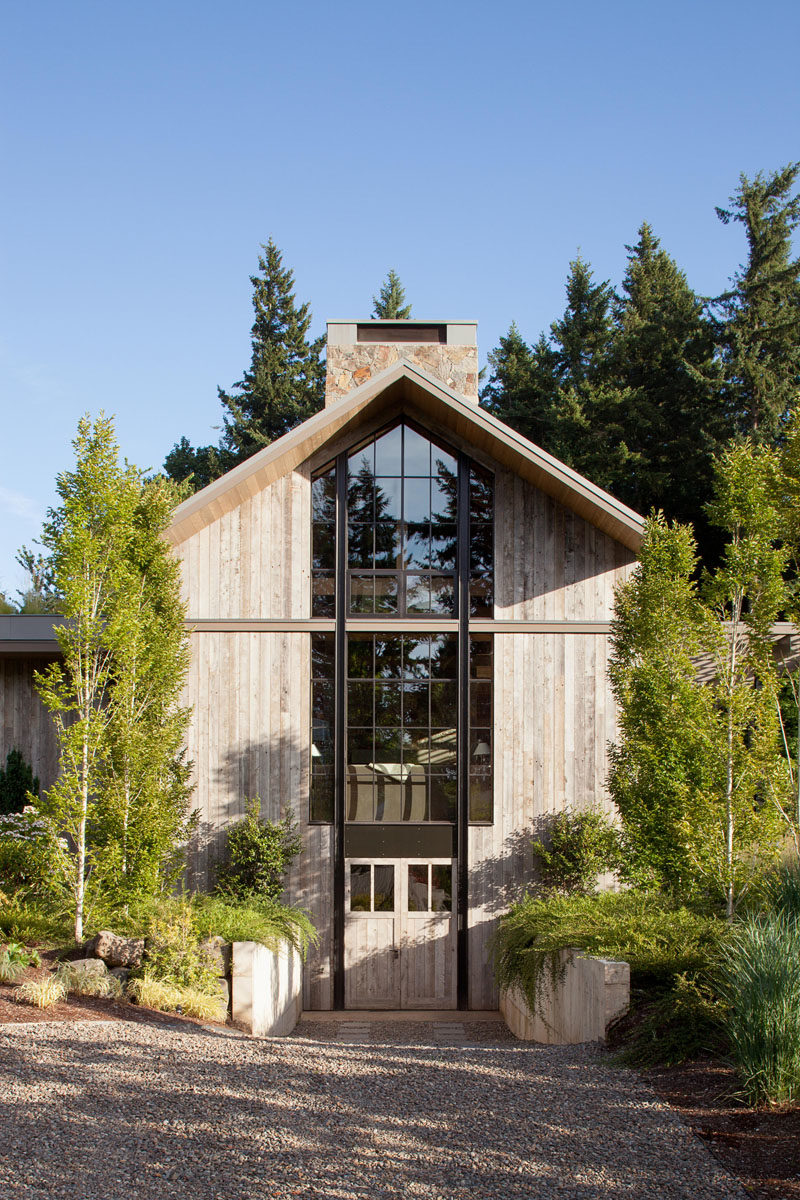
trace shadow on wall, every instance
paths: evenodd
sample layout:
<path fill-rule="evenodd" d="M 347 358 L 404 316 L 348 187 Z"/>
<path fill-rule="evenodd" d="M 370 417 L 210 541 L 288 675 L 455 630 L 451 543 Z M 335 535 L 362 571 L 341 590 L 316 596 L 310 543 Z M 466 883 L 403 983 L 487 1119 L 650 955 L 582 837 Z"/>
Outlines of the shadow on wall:
<path fill-rule="evenodd" d="M 188 849 L 188 871 L 190 887 L 206 888 L 211 880 L 213 869 L 223 850 L 226 830 L 245 816 L 247 801 L 258 796 L 261 801 L 261 816 L 266 819 L 278 822 L 289 806 L 302 826 L 305 819 L 308 800 L 308 745 L 290 734 L 277 737 L 243 742 L 225 748 L 221 758 L 201 770 L 195 762 L 195 775 L 198 780 L 192 803 L 200 815 L 199 824 Z"/>
<path fill-rule="evenodd" d="M 515 831 L 505 838 L 500 853 L 483 859 L 469 870 L 469 901 L 471 909 L 480 907 L 486 915 L 498 916 L 507 910 L 535 881 L 531 843 L 538 835 L 536 822 L 526 827 Z"/>

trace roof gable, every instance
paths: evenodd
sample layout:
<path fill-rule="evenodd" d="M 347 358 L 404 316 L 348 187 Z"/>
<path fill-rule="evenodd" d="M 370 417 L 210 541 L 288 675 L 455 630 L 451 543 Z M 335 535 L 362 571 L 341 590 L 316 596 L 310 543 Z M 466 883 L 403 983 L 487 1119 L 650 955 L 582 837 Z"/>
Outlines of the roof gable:
<path fill-rule="evenodd" d="M 167 535 L 176 545 L 260 491 L 276 479 L 294 469 L 334 439 L 352 433 L 355 441 L 362 426 L 382 413 L 407 413 L 423 421 L 428 414 L 443 431 L 449 429 L 534 485 L 633 551 L 639 551 L 644 521 L 638 514 L 525 438 L 473 402 L 464 399 L 408 360 L 402 359 L 324 409 L 179 505 Z"/>

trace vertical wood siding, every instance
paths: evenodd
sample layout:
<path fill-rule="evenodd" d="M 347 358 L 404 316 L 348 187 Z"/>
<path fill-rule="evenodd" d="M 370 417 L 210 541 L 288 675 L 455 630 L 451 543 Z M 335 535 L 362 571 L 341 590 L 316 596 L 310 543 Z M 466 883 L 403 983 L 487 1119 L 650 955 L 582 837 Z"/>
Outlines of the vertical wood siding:
<path fill-rule="evenodd" d="M 567 808 L 576 809 L 606 802 L 607 743 L 616 736 L 615 713 L 606 678 L 608 637 L 594 634 L 507 633 L 494 635 L 495 735 L 494 824 L 488 827 L 471 826 L 469 836 L 469 926 L 470 1008 L 497 1008 L 498 996 L 493 983 L 488 944 L 497 919 L 521 893 L 531 878 L 532 860 L 530 845 L 538 818 Z"/>
<path fill-rule="evenodd" d="M 58 772 L 58 751 L 54 728 L 49 714 L 40 701 L 33 684 L 34 673 L 47 665 L 43 658 L 32 659 L 8 657 L 0 659 L 0 764 L 4 769 L 8 751 L 18 748 L 39 778 L 41 790 L 45 790 L 53 784 Z"/>
<path fill-rule="evenodd" d="M 300 619 L 310 617 L 310 557 L 311 523 L 310 468 L 305 464 L 242 503 L 178 545 L 176 551 L 183 563 L 183 594 L 189 618 Z"/>
<path fill-rule="evenodd" d="M 277 821 L 289 804 L 300 824 L 304 848 L 293 867 L 288 886 L 290 901 L 307 909 L 320 932 L 320 946 L 309 955 L 305 969 L 306 1008 L 331 1007 L 330 935 L 333 882 L 331 827 L 308 826 L 310 634 L 306 633 L 227 633 L 195 633 L 192 637 L 192 660 L 185 699 L 194 707 L 188 742 L 188 756 L 194 763 L 195 790 L 192 803 L 200 815 L 199 833 L 192 850 L 192 877 L 195 884 L 206 887 L 212 875 L 214 859 L 224 841 L 224 831 L 244 816 L 247 799 L 260 796 L 262 816 Z"/>

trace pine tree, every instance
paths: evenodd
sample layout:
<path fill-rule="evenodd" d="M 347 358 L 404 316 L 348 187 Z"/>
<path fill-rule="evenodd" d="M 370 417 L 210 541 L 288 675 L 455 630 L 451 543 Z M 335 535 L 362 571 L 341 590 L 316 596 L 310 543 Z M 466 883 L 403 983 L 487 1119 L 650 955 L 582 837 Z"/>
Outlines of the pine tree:
<path fill-rule="evenodd" d="M 372 315 L 375 319 L 392 320 L 402 320 L 411 318 L 412 306 L 405 303 L 405 292 L 398 275 L 394 270 L 390 270 L 383 284 L 377 297 L 373 296 L 373 311 Z"/>
<path fill-rule="evenodd" d="M 551 324 L 551 333 L 562 388 L 572 388 L 577 392 L 597 381 L 602 371 L 611 336 L 611 304 L 613 293 L 607 281 L 597 284 L 593 282 L 591 266 L 579 255 L 570 265 L 566 288 L 567 304 L 563 317 Z"/>
<path fill-rule="evenodd" d="M 733 278 L 733 288 L 715 302 L 721 318 L 721 334 L 729 409 L 738 429 L 768 443 L 780 436 L 790 407 L 800 385 L 800 259 L 792 258 L 792 234 L 800 223 L 800 195 L 790 195 L 800 172 L 800 162 L 794 162 L 766 176 L 759 172 L 751 181 L 742 173 L 738 190 L 730 197 L 730 209 L 715 209 L 722 223 L 738 222 L 744 226 L 748 247 L 748 260 Z"/>
<path fill-rule="evenodd" d="M 218 393 L 223 409 L 224 432 L 219 445 L 195 448 L 183 437 L 165 459 L 165 472 L 178 483 L 191 476 L 194 490 L 205 486 L 318 411 L 324 405 L 324 365 L 321 359 L 325 338 L 307 339 L 312 318 L 308 303 L 296 305 L 293 272 L 283 266 L 281 253 L 270 238 L 258 260 L 259 274 L 251 277 L 255 318 L 251 331 L 252 347 L 251 365 L 229 393 L 218 387 Z"/>
<path fill-rule="evenodd" d="M 661 509 L 672 519 L 697 521 L 711 496 L 713 455 L 720 449 L 728 432 L 723 417 L 712 325 L 704 317 L 702 302 L 693 292 L 673 259 L 662 249 L 649 224 L 642 223 L 636 244 L 628 247 L 628 261 L 620 295 L 614 307 L 615 329 L 607 362 L 607 378 L 621 396 L 624 409 L 624 440 L 640 467 L 613 481 L 611 491 L 634 509 L 646 514 L 653 508 Z M 698 530 L 702 551 L 708 543 L 707 523 L 701 522 Z"/>

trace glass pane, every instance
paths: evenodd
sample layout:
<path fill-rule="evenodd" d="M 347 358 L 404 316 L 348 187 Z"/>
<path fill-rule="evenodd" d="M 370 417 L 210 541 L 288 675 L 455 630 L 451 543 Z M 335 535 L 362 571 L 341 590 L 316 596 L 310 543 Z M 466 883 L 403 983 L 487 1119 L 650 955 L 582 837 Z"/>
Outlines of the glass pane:
<path fill-rule="evenodd" d="M 374 442 L 370 442 L 360 450 L 356 451 L 349 457 L 348 464 L 348 483 L 356 478 L 360 472 L 364 471 L 374 475 L 375 471 Z"/>
<path fill-rule="evenodd" d="M 432 519 L 436 522 L 455 522 L 457 517 L 457 476 L 448 474 L 443 474 L 432 481 L 431 497 Z"/>
<path fill-rule="evenodd" d="M 401 672 L 402 640 L 397 635 L 389 637 L 376 636 L 375 641 L 375 678 L 400 678 Z"/>
<path fill-rule="evenodd" d="M 431 562 L 434 567 L 442 570 L 455 571 L 457 563 L 457 527 L 453 524 L 438 523 L 433 525 L 431 531 Z"/>
<path fill-rule="evenodd" d="M 349 635 L 348 640 L 348 676 L 354 678 L 371 678 L 373 674 L 373 635 Z"/>
<path fill-rule="evenodd" d="M 350 579 L 350 611 L 356 613 L 370 613 L 374 611 L 374 575 L 352 575 Z"/>
<path fill-rule="evenodd" d="M 312 685 L 312 738 L 317 752 L 312 751 L 312 757 L 318 758 L 330 755 L 332 760 L 333 738 L 332 734 L 334 711 L 334 683 L 326 681 L 314 681 Z"/>
<path fill-rule="evenodd" d="M 373 733 L 371 729 L 356 728 L 347 730 L 347 763 L 354 765 L 364 765 L 372 762 L 374 757 L 373 740 Z"/>
<path fill-rule="evenodd" d="M 457 460 L 455 456 L 437 446 L 432 444 L 431 450 L 432 460 L 432 474 L 435 476 L 449 476 L 455 478 L 457 475 Z"/>
<path fill-rule="evenodd" d="M 403 519 L 408 522 L 429 522 L 431 517 L 430 482 L 429 477 L 423 478 L 406 478 L 404 489 L 404 506 Z"/>
<path fill-rule="evenodd" d="M 487 471 L 483 471 L 473 464 L 470 469 L 470 520 L 478 522 L 493 522 L 493 498 L 494 488 L 492 475 Z"/>
<path fill-rule="evenodd" d="M 371 570 L 373 566 L 373 536 L 374 526 L 370 524 L 351 522 L 348 526 L 348 566 Z"/>
<path fill-rule="evenodd" d="M 374 873 L 374 897 L 373 912 L 394 912 L 394 865 L 375 865 L 373 869 Z"/>
<path fill-rule="evenodd" d="M 352 727 L 367 727 L 371 729 L 373 724 L 373 686 L 372 682 L 350 681 L 347 686 L 347 715 L 348 725 Z"/>
<path fill-rule="evenodd" d="M 362 462 L 356 471 L 352 473 L 348 484 L 347 501 L 348 521 L 372 522 L 374 518 L 374 475 L 371 469 Z"/>
<path fill-rule="evenodd" d="M 404 453 L 403 472 L 405 476 L 429 476 L 431 472 L 431 443 L 411 428 L 406 427 L 404 433 Z"/>
<path fill-rule="evenodd" d="M 457 782 L 455 769 L 445 774 L 439 775 L 430 775 L 430 820 L 435 821 L 455 822 L 457 809 Z"/>
<path fill-rule="evenodd" d="M 428 865 L 408 865 L 408 912 L 429 912 L 428 897 Z"/>
<path fill-rule="evenodd" d="M 434 682 L 431 686 L 431 726 L 440 728 L 444 727 L 455 728 L 457 719 L 457 686 L 454 682 Z"/>
<path fill-rule="evenodd" d="M 400 475 L 402 471 L 401 448 L 402 426 L 397 426 L 376 440 L 375 448 L 376 473 L 380 475 Z"/>
<path fill-rule="evenodd" d="M 492 822 L 492 784 L 491 769 L 470 771 L 469 796 L 469 821 L 474 822 Z"/>
<path fill-rule="evenodd" d="M 399 521 L 401 517 L 401 495 L 402 481 L 399 477 L 395 478 L 380 477 L 376 480 L 375 493 L 375 521 Z"/>
<path fill-rule="evenodd" d="M 492 682 L 480 682 L 472 681 L 470 687 L 470 725 L 475 726 L 490 726 L 492 721 Z"/>
<path fill-rule="evenodd" d="M 406 536 L 404 550 L 406 568 L 420 568 L 425 569 L 431 566 L 430 527 L 426 522 L 421 523 L 411 523 L 406 526 Z"/>
<path fill-rule="evenodd" d="M 491 763 L 491 730 L 487 728 L 475 728 L 470 730 L 470 758 L 471 768 L 482 768 L 489 767 Z"/>
<path fill-rule="evenodd" d="M 431 864 L 431 912 L 452 912 L 452 866 Z"/>
<path fill-rule="evenodd" d="M 401 684 L 377 682 L 375 686 L 375 720 L 377 725 L 398 727 L 401 723 Z"/>
<path fill-rule="evenodd" d="M 435 576 L 431 576 L 430 590 L 430 601 L 431 611 L 440 615 L 453 615 L 455 607 L 455 599 L 454 580 L 452 576 Z"/>
<path fill-rule="evenodd" d="M 481 578 L 491 573 L 493 556 L 493 526 L 482 524 L 470 526 L 470 574 Z"/>
<path fill-rule="evenodd" d="M 431 638 L 431 676 L 435 678 L 457 678 L 457 639 L 455 635 L 446 634 L 436 636 Z"/>
<path fill-rule="evenodd" d="M 312 567 L 316 569 L 322 569 L 330 571 L 335 571 L 335 525 L 328 523 L 314 522 L 312 538 Z"/>
<path fill-rule="evenodd" d="M 430 611 L 430 582 L 428 576 L 420 575 L 408 575 L 407 580 L 406 608 L 408 612 L 422 612 L 426 613 Z"/>
<path fill-rule="evenodd" d="M 379 771 L 386 776 L 394 777 L 400 773 L 395 769 L 402 763 L 402 731 L 398 729 L 378 728 L 375 732 L 375 769 Z"/>
<path fill-rule="evenodd" d="M 333 821 L 334 799 L 334 772 L 332 766 L 323 766 L 319 767 L 314 764 L 311 777 L 310 820 L 314 822 L 329 822 Z"/>
<path fill-rule="evenodd" d="M 346 820 L 354 822 L 371 823 L 374 819 L 374 771 L 364 766 L 355 766 L 349 765 L 346 769 Z"/>
<path fill-rule="evenodd" d="M 316 478 L 312 483 L 312 516 L 314 520 L 335 521 L 336 484 L 335 479 L 335 467 L 325 474 Z"/>
<path fill-rule="evenodd" d="M 451 765 L 455 765 L 457 758 L 456 733 L 455 729 L 434 730 L 431 734 L 431 751 L 430 755 L 432 770 L 438 772 Z"/>
<path fill-rule="evenodd" d="M 312 616 L 335 618 L 335 575 L 331 573 L 319 572 L 314 571 L 312 575 Z"/>
<path fill-rule="evenodd" d="M 427 730 L 406 730 L 403 745 L 403 765 L 424 767 L 428 765 L 430 753 L 430 738 Z"/>
<path fill-rule="evenodd" d="M 493 675 L 492 666 L 492 635 L 470 635 L 470 677 L 491 679 Z"/>
<path fill-rule="evenodd" d="M 381 523 L 375 526 L 375 568 L 380 569 L 397 569 L 401 566 L 400 559 L 400 535 L 401 525 L 397 523 Z"/>
<path fill-rule="evenodd" d="M 493 590 L 492 580 L 488 578 L 477 581 L 473 580 L 470 584 L 470 615 L 482 617 L 492 617 L 494 613 Z"/>
<path fill-rule="evenodd" d="M 422 726 L 427 728 L 429 721 L 429 689 L 427 683 L 418 683 L 414 684 L 406 684 L 403 689 L 403 726 Z"/>
<path fill-rule="evenodd" d="M 311 643 L 312 669 L 312 678 L 334 679 L 335 669 L 335 634 L 312 634 Z"/>
<path fill-rule="evenodd" d="M 350 911 L 371 911 L 370 881 L 371 869 L 368 864 L 351 864 L 350 871 Z"/>
<path fill-rule="evenodd" d="M 403 674 L 405 678 L 427 678 L 429 674 L 430 639 L 426 637 L 416 638 L 406 635 L 403 639 Z"/>
<path fill-rule="evenodd" d="M 374 585 L 375 595 L 375 613 L 393 613 L 397 611 L 398 605 L 398 579 L 394 576 L 376 576 Z"/>

